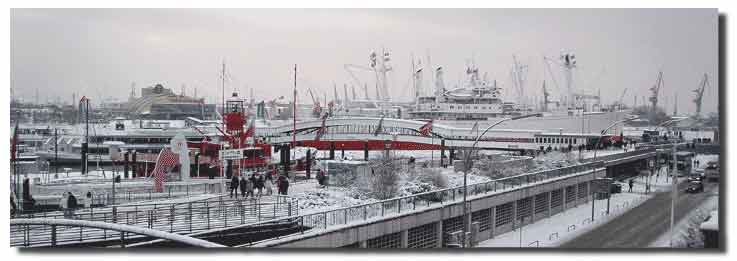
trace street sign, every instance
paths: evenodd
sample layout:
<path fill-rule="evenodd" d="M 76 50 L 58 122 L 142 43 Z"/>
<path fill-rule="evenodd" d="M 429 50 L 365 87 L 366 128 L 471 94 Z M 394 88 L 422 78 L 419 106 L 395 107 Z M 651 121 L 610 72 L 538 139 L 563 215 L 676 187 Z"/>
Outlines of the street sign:
<path fill-rule="evenodd" d="M 613 179 L 609 178 L 599 178 L 591 181 L 593 192 L 598 193 L 607 193 L 610 191 L 610 187 L 613 182 Z"/>
<path fill-rule="evenodd" d="M 243 149 L 231 149 L 227 150 L 220 150 L 219 153 L 220 160 L 231 160 L 240 159 L 244 158 Z"/>

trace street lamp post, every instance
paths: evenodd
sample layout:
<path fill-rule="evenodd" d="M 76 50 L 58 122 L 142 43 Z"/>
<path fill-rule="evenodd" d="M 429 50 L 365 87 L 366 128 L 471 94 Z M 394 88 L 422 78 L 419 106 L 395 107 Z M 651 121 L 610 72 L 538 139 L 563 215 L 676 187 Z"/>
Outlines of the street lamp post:
<path fill-rule="evenodd" d="M 669 235 L 670 247 L 673 247 L 674 223 L 675 219 L 674 215 L 676 206 L 676 200 L 678 195 L 677 184 L 677 141 L 674 136 L 672 139 L 672 150 L 673 162 L 671 174 L 671 186 L 672 184 L 671 193 L 671 203 L 670 224 Z M 656 126 L 655 130 L 680 121 L 684 119 L 675 119 L 666 121 Z M 671 132 L 670 128 L 668 131 Z"/>
<path fill-rule="evenodd" d="M 622 123 L 638 119 L 637 117 L 633 117 L 633 118 L 624 119 L 624 120 L 617 121 L 613 123 L 603 130 L 601 131 L 600 136 L 597 140 L 597 141 L 594 147 L 594 155 L 593 159 L 595 160 L 599 144 L 600 144 L 602 139 L 601 136 L 605 135 L 608 130 L 617 125 Z"/>
<path fill-rule="evenodd" d="M 480 139 L 480 137 L 484 136 L 489 130 L 498 125 L 504 122 L 509 121 L 532 117 L 540 117 L 543 115 L 540 113 L 536 113 L 509 118 L 505 118 L 500 120 L 486 128 L 482 133 L 477 135 L 474 142 L 467 152 L 464 158 L 464 173 L 463 192 L 464 228 L 464 248 L 467 244 L 468 238 L 465 237 L 470 231 L 470 222 L 468 217 L 467 190 L 467 177 L 470 166 L 470 159 Z"/>

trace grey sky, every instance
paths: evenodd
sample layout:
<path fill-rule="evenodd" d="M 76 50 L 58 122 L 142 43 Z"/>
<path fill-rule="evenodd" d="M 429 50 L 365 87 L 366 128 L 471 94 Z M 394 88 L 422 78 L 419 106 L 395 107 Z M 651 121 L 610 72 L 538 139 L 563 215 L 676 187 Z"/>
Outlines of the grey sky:
<path fill-rule="evenodd" d="M 179 93 L 181 84 L 186 84 L 188 95 L 197 87 L 198 96 L 206 95 L 211 103 L 220 99 L 219 68 L 224 58 L 232 78 L 225 92 L 238 88 L 245 95 L 252 86 L 258 99 L 271 99 L 280 95 L 291 97 L 293 63 L 299 65 L 298 82 L 301 100 L 307 99 L 306 86 L 332 95 L 332 83 L 337 83 L 342 97 L 342 84 L 351 82 L 342 64 L 368 65 L 368 52 L 386 47 L 391 51 L 395 70 L 390 91 L 394 97 L 410 98 L 410 55 L 423 59 L 429 52 L 433 66 L 444 66 L 446 85 L 454 86 L 465 69 L 466 62 L 473 58 L 481 71 L 498 80 L 508 95 L 512 96 L 510 72 L 513 54 L 530 67 L 526 88 L 530 94 L 540 96 L 543 77 L 552 85 L 550 77 L 545 72 L 542 56 L 557 57 L 561 50 L 571 50 L 576 54 L 580 68 L 576 75 L 576 83 L 594 94 L 599 87 L 606 103 L 617 100 L 625 86 L 629 89 L 624 101 L 631 105 L 635 93 L 639 104 L 655 81 L 658 70 L 664 71 L 666 97 L 660 96 L 670 113 L 673 109 L 673 91 L 678 90 L 679 112 L 694 112 L 693 93 L 705 72 L 709 75 L 713 87 L 705 92 L 703 112 L 716 112 L 718 104 L 718 18 L 716 9 L 371 9 L 262 9 L 62 9 L 13 9 L 11 13 L 11 82 L 16 95 L 32 100 L 38 88 L 41 98 L 61 96 L 67 102 L 71 101 L 73 91 L 99 100 L 100 96 L 126 99 L 133 81 L 139 87 L 162 83 Z M 358 75 L 371 86 L 371 74 Z"/>

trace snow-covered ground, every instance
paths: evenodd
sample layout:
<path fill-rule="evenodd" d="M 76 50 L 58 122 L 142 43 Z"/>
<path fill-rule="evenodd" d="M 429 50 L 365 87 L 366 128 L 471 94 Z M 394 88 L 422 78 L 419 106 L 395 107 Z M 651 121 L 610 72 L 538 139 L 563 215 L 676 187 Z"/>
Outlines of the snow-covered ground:
<path fill-rule="evenodd" d="M 300 181 L 290 184 L 289 191 L 289 196 L 296 198 L 298 201 L 300 214 L 314 213 L 331 209 L 347 207 L 375 202 L 380 200 L 371 197 L 361 192 L 357 187 L 339 187 L 335 186 L 319 187 L 317 180 L 313 178 L 308 180 Z M 443 188 L 419 180 L 409 175 L 400 175 L 399 190 L 398 196 L 407 196 L 417 191 L 438 190 Z M 463 186 L 463 173 L 454 171 L 450 168 L 434 168 L 433 170 L 439 171 L 448 179 L 448 187 Z M 492 180 L 487 177 L 470 174 L 468 176 L 468 185 L 480 183 Z"/>
<path fill-rule="evenodd" d="M 590 222 L 591 214 L 591 201 L 557 214 L 549 218 L 542 219 L 521 228 L 521 246 L 520 243 L 520 228 L 497 236 L 491 239 L 480 242 L 476 247 L 556 247 L 603 224 L 645 201 L 645 200 L 650 197 L 638 192 L 628 193 L 624 193 L 612 194 L 610 205 L 610 213 L 606 216 L 606 199 L 596 201 L 594 205 L 595 211 L 595 215 L 594 222 Z"/>

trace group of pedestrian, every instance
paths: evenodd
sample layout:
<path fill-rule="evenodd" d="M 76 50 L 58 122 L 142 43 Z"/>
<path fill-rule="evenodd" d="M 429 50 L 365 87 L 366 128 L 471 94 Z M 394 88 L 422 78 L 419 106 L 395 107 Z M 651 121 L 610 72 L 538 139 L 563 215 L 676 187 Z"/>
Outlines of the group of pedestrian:
<path fill-rule="evenodd" d="M 78 201 L 77 197 L 72 194 L 71 192 L 67 192 L 63 193 L 59 203 L 59 207 L 63 212 L 65 218 L 70 219 L 74 218 L 74 211 L 81 206 L 85 208 L 92 208 L 93 194 L 88 191 L 85 195 L 85 197 L 81 204 Z"/>
<path fill-rule="evenodd" d="M 78 203 L 76 197 L 70 192 L 64 192 L 60 201 L 60 208 L 62 209 L 64 217 L 68 219 L 72 219 L 74 215 L 74 210 L 78 207 Z"/>
<path fill-rule="evenodd" d="M 241 197 L 245 198 L 252 197 L 256 197 L 260 198 L 264 193 L 264 191 L 266 195 L 272 195 L 273 180 L 272 176 L 268 173 L 251 173 L 250 175 L 246 174 L 240 177 L 234 176 L 232 177 L 230 187 L 230 197 L 232 198 L 235 193 L 235 198 L 238 198 L 238 190 L 240 189 Z"/>

